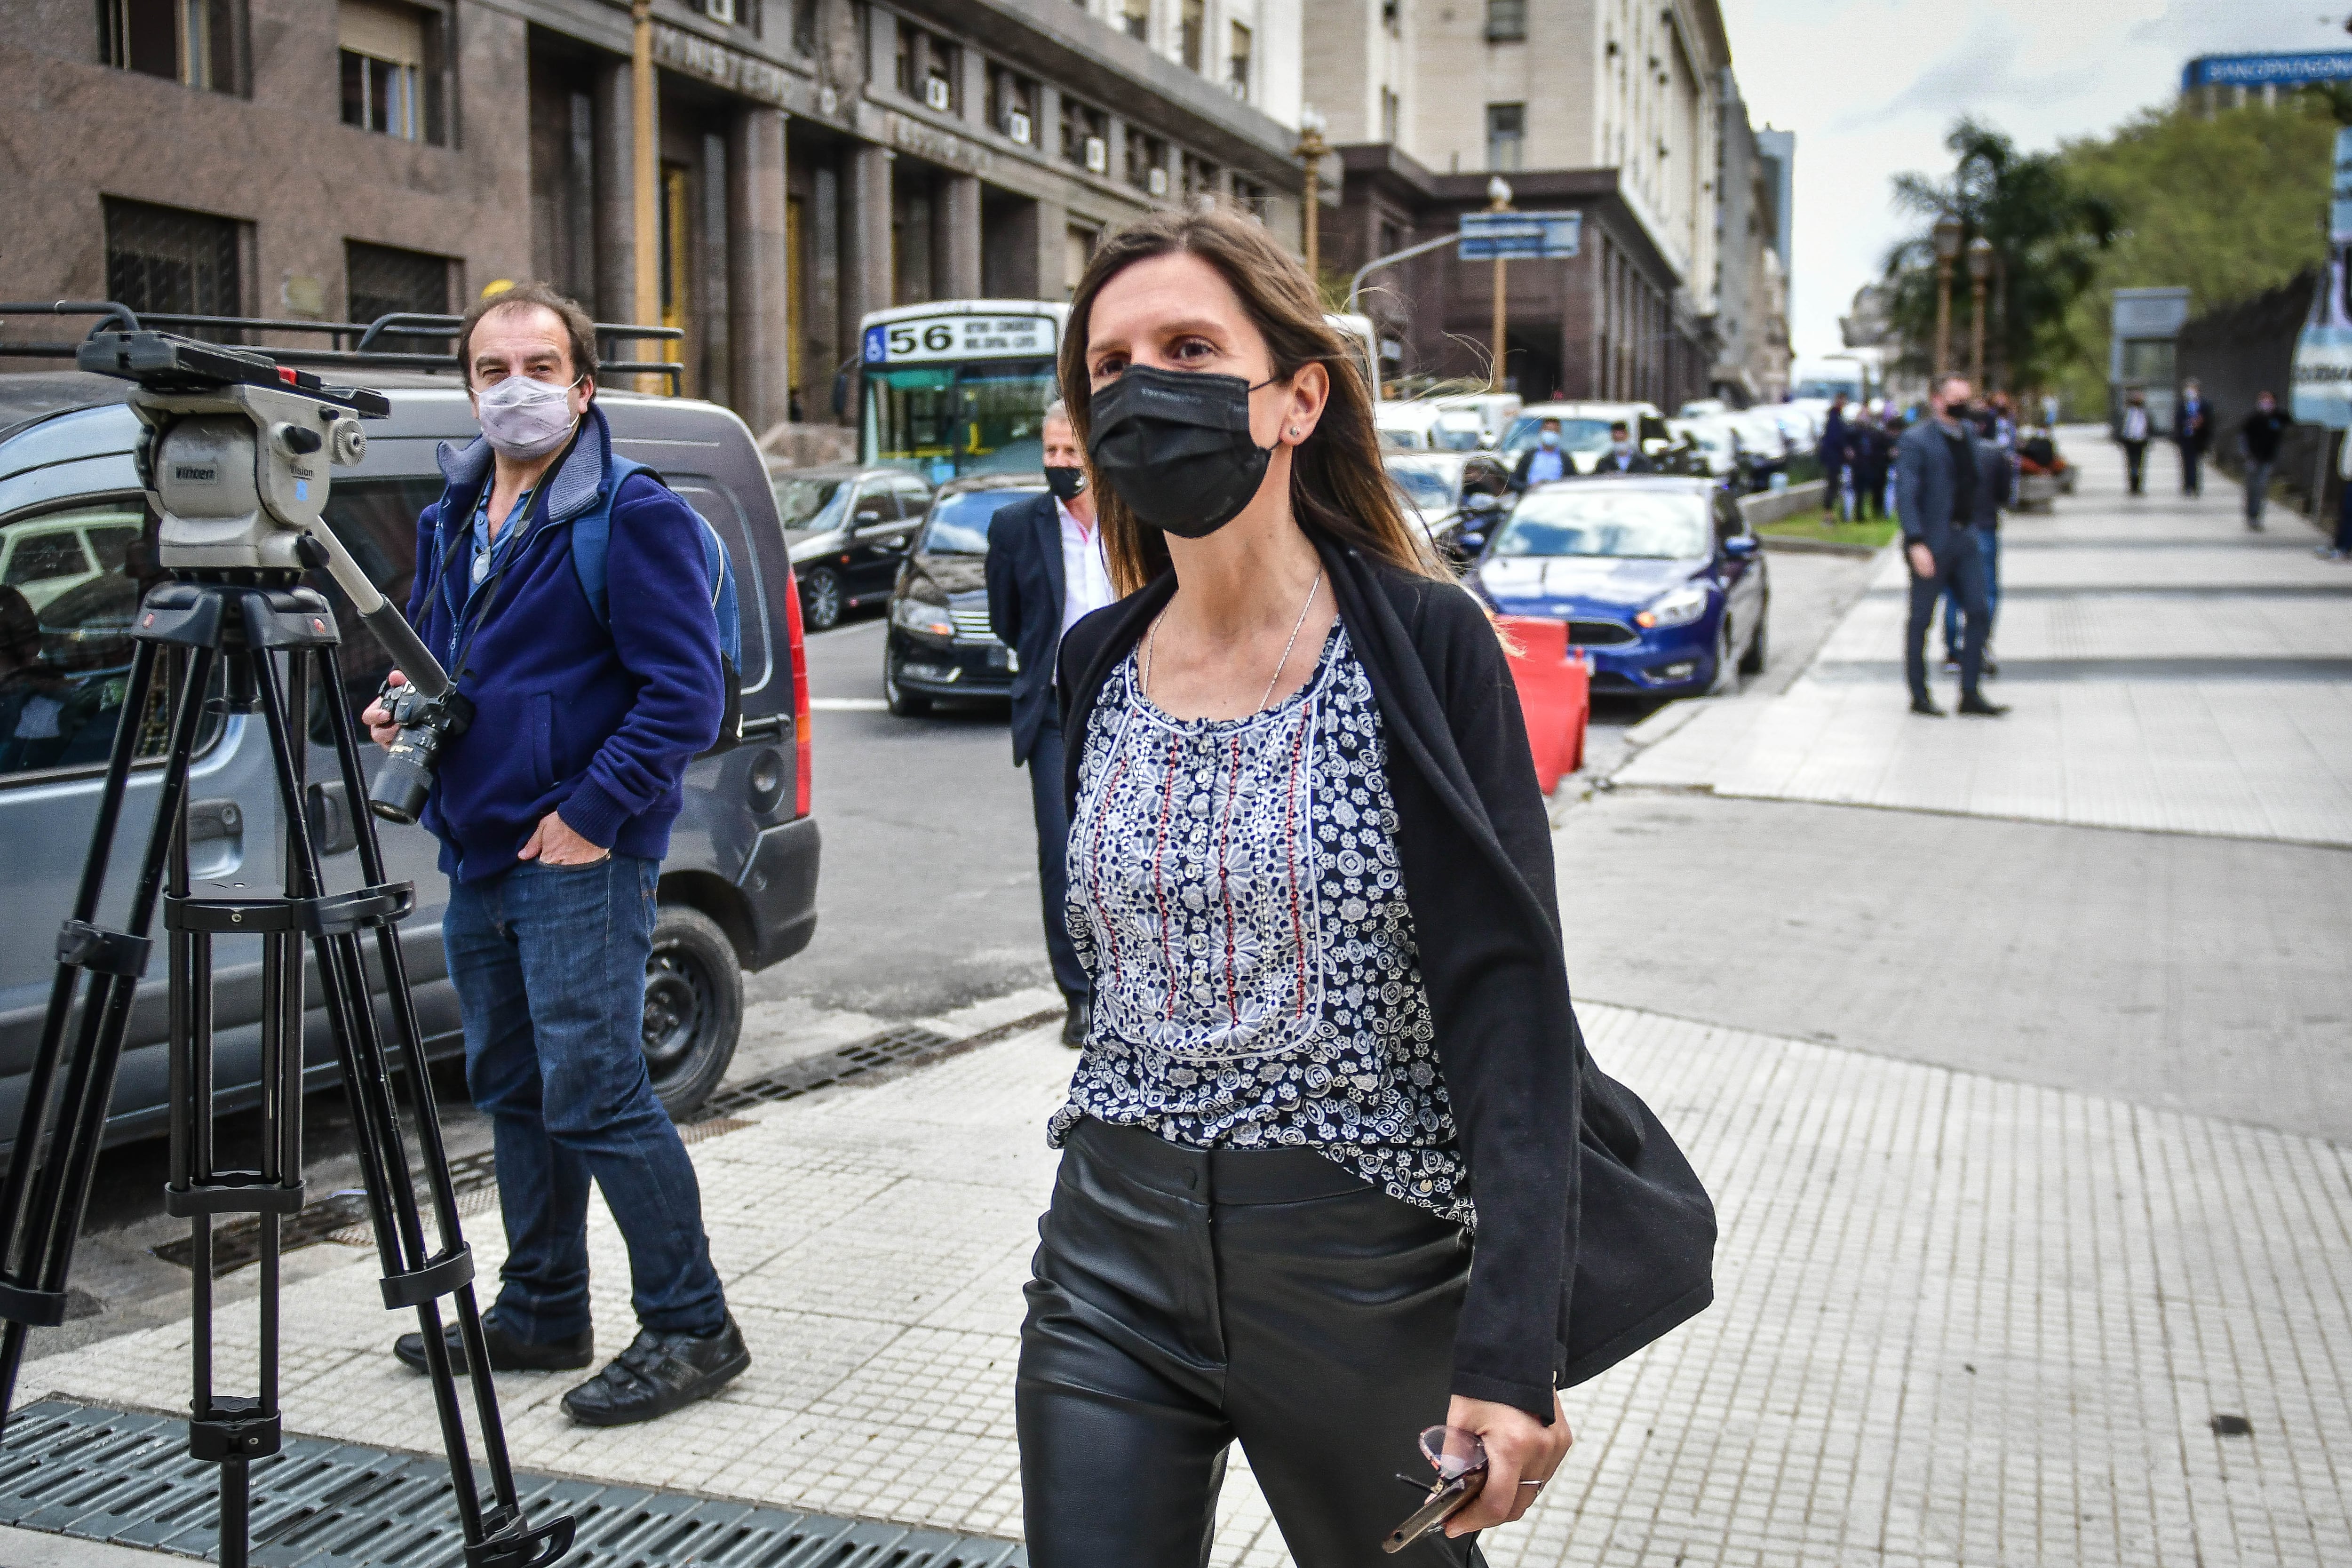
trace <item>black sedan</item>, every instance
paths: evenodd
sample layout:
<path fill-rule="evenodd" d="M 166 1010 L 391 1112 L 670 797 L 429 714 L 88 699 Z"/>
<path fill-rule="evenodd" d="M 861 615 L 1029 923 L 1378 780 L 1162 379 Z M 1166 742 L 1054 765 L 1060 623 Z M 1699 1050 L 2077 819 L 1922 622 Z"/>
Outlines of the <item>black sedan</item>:
<path fill-rule="evenodd" d="M 887 599 L 907 552 L 908 539 L 922 521 L 932 490 L 922 478 L 898 469 L 843 465 L 776 471 L 772 479 L 801 597 L 804 628 L 810 631 L 831 630 L 849 609 Z"/>
<path fill-rule="evenodd" d="M 999 510 L 1046 493 L 1042 475 L 985 474 L 951 480 L 940 489 L 900 574 L 890 601 L 883 676 L 889 711 L 899 716 L 925 715 L 937 699 L 1007 699 L 1014 668 L 1013 653 L 991 629 L 984 579 L 990 522 Z"/>

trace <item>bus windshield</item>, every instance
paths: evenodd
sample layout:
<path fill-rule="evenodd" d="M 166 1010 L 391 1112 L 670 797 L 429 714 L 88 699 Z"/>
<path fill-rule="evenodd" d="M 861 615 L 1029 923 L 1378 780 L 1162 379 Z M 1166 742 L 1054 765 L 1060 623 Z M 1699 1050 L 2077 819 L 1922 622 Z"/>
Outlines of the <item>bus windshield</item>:
<path fill-rule="evenodd" d="M 1041 416 L 1055 394 L 1055 370 L 1052 358 L 972 361 L 896 367 L 868 366 L 865 374 L 866 405 L 862 422 L 865 463 L 908 468 L 939 485 L 959 476 L 1000 471 L 1034 472 L 1043 467 Z"/>

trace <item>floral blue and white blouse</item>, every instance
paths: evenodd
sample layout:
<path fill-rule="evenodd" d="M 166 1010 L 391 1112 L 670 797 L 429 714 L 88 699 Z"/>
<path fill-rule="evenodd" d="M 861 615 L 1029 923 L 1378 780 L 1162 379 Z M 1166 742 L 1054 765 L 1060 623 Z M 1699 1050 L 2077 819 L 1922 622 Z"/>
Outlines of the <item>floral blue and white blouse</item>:
<path fill-rule="evenodd" d="M 1241 720 L 1176 720 L 1146 699 L 1134 654 L 1108 679 L 1085 733 L 1069 852 L 1069 931 L 1095 984 L 1091 1030 L 1066 1102 L 1048 1126 L 1056 1147 L 1081 1116 L 1140 1128 L 1190 1147 L 1312 1147 L 1396 1196 L 1469 1226 L 1475 1220 L 1437 1055 L 1396 847 L 1381 716 L 1368 678 L 1336 624 L 1309 681 L 1279 705 Z"/>

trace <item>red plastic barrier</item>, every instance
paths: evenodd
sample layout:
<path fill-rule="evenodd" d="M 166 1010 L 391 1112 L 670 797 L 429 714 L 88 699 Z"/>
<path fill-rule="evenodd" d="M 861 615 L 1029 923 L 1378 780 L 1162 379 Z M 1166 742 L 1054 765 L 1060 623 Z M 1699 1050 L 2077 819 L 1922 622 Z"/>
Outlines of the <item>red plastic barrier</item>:
<path fill-rule="evenodd" d="M 1568 647 L 1566 622 L 1531 617 L 1504 616 L 1497 623 L 1519 647 L 1508 658 L 1520 699 L 1538 784 L 1543 794 L 1550 795 L 1562 776 L 1581 767 L 1590 713 L 1590 655 Z"/>

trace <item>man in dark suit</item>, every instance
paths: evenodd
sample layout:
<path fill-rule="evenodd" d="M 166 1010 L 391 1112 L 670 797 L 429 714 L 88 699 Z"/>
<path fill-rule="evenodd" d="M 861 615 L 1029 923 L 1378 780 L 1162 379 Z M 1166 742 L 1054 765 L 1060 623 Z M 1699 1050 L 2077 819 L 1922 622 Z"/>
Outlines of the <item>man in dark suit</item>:
<path fill-rule="evenodd" d="M 1996 717 L 2008 710 L 1983 698 L 1979 689 L 1982 652 L 1989 621 L 1984 557 L 1972 532 L 1985 476 L 1978 436 L 1968 418 L 1972 387 L 1965 376 L 1945 377 L 1929 400 L 1930 416 L 1906 431 L 1895 452 L 1897 511 L 1911 575 L 1905 668 L 1914 713 L 1943 717 L 1928 689 L 1924 643 L 1938 596 L 1948 592 L 1958 596 L 1964 617 L 1958 712 Z"/>
<path fill-rule="evenodd" d="M 1853 430 L 1847 419 L 1845 395 L 1842 390 L 1832 396 L 1816 453 L 1825 481 L 1822 512 L 1824 522 L 1837 520 L 1843 489 L 1853 455 L 1851 451 Z"/>
<path fill-rule="evenodd" d="M 2184 382 L 2174 424 L 2174 438 L 2179 448 L 2181 467 L 2181 494 L 2193 497 L 2201 494 L 2201 460 L 2211 437 L 2211 408 L 2201 396 L 2200 384 L 2191 377 Z"/>
<path fill-rule="evenodd" d="M 1592 471 L 1593 477 L 1623 474 L 1645 474 L 1654 472 L 1654 466 L 1633 441 L 1628 425 L 1622 420 L 1611 425 L 1611 447 L 1601 456 Z"/>
<path fill-rule="evenodd" d="M 1014 654 L 1011 726 L 1014 762 L 1029 770 L 1037 834 L 1044 924 L 1055 977 L 1069 1004 L 1062 1038 L 1074 1047 L 1083 1045 L 1090 1018 L 1090 989 L 1066 929 L 1068 817 L 1063 794 L 1064 746 L 1055 671 L 1059 640 L 1070 624 L 1115 598 L 1080 450 L 1063 402 L 1055 400 L 1043 420 L 1044 463 L 1050 493 L 999 510 L 991 520 L 985 576 L 992 630 Z"/>

